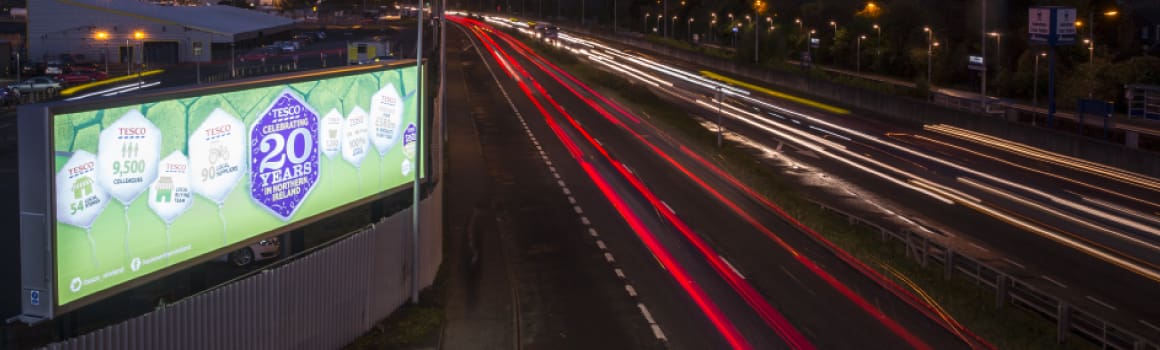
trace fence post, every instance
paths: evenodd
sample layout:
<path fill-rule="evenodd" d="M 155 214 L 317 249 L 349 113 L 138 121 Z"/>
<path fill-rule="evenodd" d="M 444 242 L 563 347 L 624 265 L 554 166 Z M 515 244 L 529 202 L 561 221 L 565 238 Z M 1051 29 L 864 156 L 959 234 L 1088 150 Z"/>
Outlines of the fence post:
<path fill-rule="evenodd" d="M 1007 297 L 1008 289 L 1008 281 L 1007 275 L 1001 274 L 996 277 L 996 300 L 995 298 L 996 306 L 995 304 L 996 309 L 1001 309 L 1005 305 Z"/>
<path fill-rule="evenodd" d="M 1062 343 L 1066 340 L 1066 336 L 1070 327 L 1069 325 L 1070 319 L 1070 308 L 1065 302 L 1060 302 L 1058 306 L 1057 317 L 1057 343 Z"/>
<path fill-rule="evenodd" d="M 923 237 L 922 251 L 921 260 L 921 266 L 925 268 L 928 267 L 929 247 L 930 239 L 924 236 Z"/>
<path fill-rule="evenodd" d="M 945 271 L 944 275 L 946 280 L 951 280 L 953 276 L 954 264 L 954 251 L 949 246 L 945 248 L 946 259 L 945 257 Z"/>

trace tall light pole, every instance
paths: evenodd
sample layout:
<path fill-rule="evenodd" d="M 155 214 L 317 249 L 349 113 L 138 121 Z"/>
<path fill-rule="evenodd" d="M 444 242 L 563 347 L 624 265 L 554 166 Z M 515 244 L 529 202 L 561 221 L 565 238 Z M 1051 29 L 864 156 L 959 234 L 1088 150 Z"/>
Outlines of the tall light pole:
<path fill-rule="evenodd" d="M 981 22 L 980 29 L 982 33 L 981 40 L 982 51 L 981 55 L 984 59 L 984 64 L 982 65 L 981 76 L 981 94 L 980 99 L 981 107 L 985 115 L 987 111 L 987 92 L 986 94 L 987 87 L 987 78 L 986 47 L 986 37 L 987 39 L 986 31 L 987 25 L 986 20 L 987 16 L 986 5 L 987 0 L 982 0 L 981 3 L 982 10 L 981 11 Z"/>
<path fill-rule="evenodd" d="M 799 27 L 799 33 L 803 31 L 803 26 L 802 22 L 800 18 L 795 18 L 795 22 Z"/>
<path fill-rule="evenodd" d="M 833 27 L 834 38 L 836 41 L 837 37 L 837 25 L 836 21 L 832 20 L 831 20 L 829 24 Z"/>
<path fill-rule="evenodd" d="M 876 45 L 875 43 L 876 49 L 876 55 L 880 60 L 881 50 L 881 27 L 877 24 L 873 24 L 873 30 L 874 28 L 877 32 Z"/>
<path fill-rule="evenodd" d="M 933 49 L 933 31 L 928 27 L 924 27 L 924 31 L 928 33 L 928 50 L 927 54 L 928 58 L 928 76 L 927 74 L 928 81 L 928 89 L 932 88 L 932 81 L 931 77 L 932 71 L 932 62 L 931 58 Z"/>
<path fill-rule="evenodd" d="M 691 29 L 691 25 L 694 21 L 694 19 L 693 17 L 689 17 L 687 23 L 687 29 L 690 41 L 693 41 L 693 33 Z"/>
<path fill-rule="evenodd" d="M 667 1 L 669 0 L 661 0 L 662 2 L 662 14 L 658 19 L 658 24 L 660 24 L 663 28 L 662 29 L 662 33 L 663 37 L 668 37 L 668 32 L 667 28 L 663 22 L 663 20 L 667 15 Z"/>
<path fill-rule="evenodd" d="M 996 61 L 996 70 L 1001 72 L 1001 62 L 1002 58 L 1001 53 L 1001 41 L 1002 33 L 998 32 L 991 32 L 987 35 L 993 37 L 997 40 Z"/>
<path fill-rule="evenodd" d="M 104 50 L 103 58 L 104 66 L 104 71 L 107 76 L 108 72 L 108 44 L 109 34 L 104 31 L 100 31 L 95 33 L 95 38 L 101 42 Z M 20 70 L 19 64 L 17 69 Z"/>
<path fill-rule="evenodd" d="M 675 25 L 675 23 L 678 19 L 678 17 L 679 16 L 675 15 L 672 17 L 672 21 L 668 23 L 668 25 L 670 28 L 671 31 Z M 676 39 L 675 33 L 673 33 L 672 38 L 675 39 Z"/>
<path fill-rule="evenodd" d="M 865 39 L 866 39 L 866 35 L 859 35 L 856 40 L 856 54 L 855 52 L 856 59 L 857 73 L 861 74 L 860 73 L 861 69 L 860 58 L 861 54 L 860 47 L 860 42 Z"/>
<path fill-rule="evenodd" d="M 643 32 L 647 34 L 648 32 L 647 28 L 648 18 L 651 14 L 650 13 L 646 13 L 644 16 L 644 23 Z"/>
<path fill-rule="evenodd" d="M 759 43 L 760 33 L 759 26 L 760 20 L 755 21 L 751 21 L 754 25 L 755 44 L 754 51 L 754 57 L 755 63 L 759 63 Z"/>
<path fill-rule="evenodd" d="M 146 63 L 145 60 L 144 44 L 143 40 L 145 39 L 145 32 L 138 30 L 133 33 L 133 38 L 137 40 L 140 44 L 141 48 L 141 66 L 137 70 L 137 76 L 139 84 L 141 83 L 141 70 L 144 69 Z"/>
<path fill-rule="evenodd" d="M 808 31 L 806 44 L 807 48 L 807 55 L 810 60 L 810 66 L 812 66 L 813 57 L 812 56 L 812 35 L 816 32 L 813 28 L 809 32 Z"/>
<path fill-rule="evenodd" d="M 421 188 L 419 172 L 422 168 L 423 146 L 417 145 L 417 154 L 413 172 L 415 176 L 412 185 L 412 242 L 411 291 L 410 300 L 412 304 L 417 304 L 419 300 L 419 293 L 418 280 L 419 270 L 418 265 L 419 257 L 420 208 L 419 204 Z M 424 0 L 418 0 L 416 57 L 417 81 L 415 85 L 421 87 L 424 79 L 423 60 L 423 29 L 425 25 L 423 20 Z M 416 135 L 422 135 L 423 127 L 423 99 L 425 95 L 421 89 L 417 92 L 420 97 L 420 103 L 416 104 L 416 113 L 419 117 L 416 127 Z"/>
<path fill-rule="evenodd" d="M 1045 57 L 1047 52 L 1039 52 L 1035 57 L 1035 61 L 1033 79 L 1033 115 L 1038 115 L 1038 100 L 1037 102 L 1038 95 L 1037 91 L 1038 85 L 1038 66 L 1040 57 Z M 1032 121 L 1034 126 L 1035 122 L 1035 118 L 1033 117 Z"/>

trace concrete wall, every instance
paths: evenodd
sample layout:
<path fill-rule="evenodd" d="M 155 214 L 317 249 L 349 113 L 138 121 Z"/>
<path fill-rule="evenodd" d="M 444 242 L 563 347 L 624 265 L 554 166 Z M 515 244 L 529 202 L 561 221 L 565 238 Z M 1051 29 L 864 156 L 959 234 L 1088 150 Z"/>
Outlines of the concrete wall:
<path fill-rule="evenodd" d="M 771 86 L 798 91 L 818 98 L 841 102 L 841 104 L 858 109 L 877 112 L 880 116 L 861 114 L 867 118 L 886 118 L 896 122 L 920 124 L 947 124 L 989 134 L 1054 152 L 1084 159 L 1155 177 L 1160 177 L 1160 154 L 1130 148 L 1117 144 L 1084 137 L 1068 133 L 1011 122 L 997 117 L 974 114 L 945 107 L 919 100 L 901 97 L 809 78 L 800 75 L 760 68 L 724 59 L 716 58 L 657 44 L 641 39 L 625 36 L 612 36 L 607 33 L 587 32 L 579 27 L 572 30 L 610 41 L 652 52 L 713 69 L 726 74 L 764 82 Z"/>

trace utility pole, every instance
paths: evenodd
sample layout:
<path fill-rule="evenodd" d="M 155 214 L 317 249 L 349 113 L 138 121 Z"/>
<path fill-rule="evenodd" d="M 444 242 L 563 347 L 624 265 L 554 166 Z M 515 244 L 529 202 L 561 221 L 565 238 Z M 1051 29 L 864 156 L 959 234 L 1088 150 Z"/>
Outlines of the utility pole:
<path fill-rule="evenodd" d="M 421 189 L 420 172 L 422 168 L 423 148 L 421 142 L 416 142 L 416 161 L 414 167 L 414 177 L 412 189 L 412 232 L 411 243 L 412 253 L 411 276 L 411 294 L 410 299 L 412 304 L 417 304 L 419 300 L 419 260 L 420 207 L 419 203 Z M 417 79 L 416 86 L 418 97 L 416 107 L 418 119 L 416 126 L 416 135 L 420 135 L 420 141 L 423 130 L 423 111 L 424 100 L 423 85 L 423 28 L 425 24 L 423 19 L 424 5 L 424 0 L 418 0 L 418 7 L 417 24 L 418 28 L 416 54 Z"/>
<path fill-rule="evenodd" d="M 986 5 L 986 0 L 981 0 L 981 5 L 982 9 L 981 16 L 981 28 L 982 57 L 984 57 L 984 64 L 982 65 L 981 94 L 981 107 L 984 113 L 987 113 L 987 82 L 986 43 L 987 38 L 986 29 L 987 28 L 986 21 L 987 14 Z"/>

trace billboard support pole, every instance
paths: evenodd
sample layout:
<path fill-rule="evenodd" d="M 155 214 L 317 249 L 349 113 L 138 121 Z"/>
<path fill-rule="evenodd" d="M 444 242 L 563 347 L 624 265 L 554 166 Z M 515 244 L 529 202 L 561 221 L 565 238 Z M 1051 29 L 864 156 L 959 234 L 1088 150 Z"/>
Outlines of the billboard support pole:
<path fill-rule="evenodd" d="M 418 284 L 419 264 L 419 232 L 420 228 L 419 221 L 420 215 L 419 211 L 420 189 L 420 171 L 423 165 L 423 153 L 422 141 L 416 145 L 416 159 L 414 171 L 412 213 L 412 238 L 411 295 L 410 299 L 412 304 L 417 304 L 419 291 Z M 418 13 L 417 24 L 418 28 L 416 54 L 417 78 L 416 87 L 419 97 L 417 107 L 416 135 L 421 139 L 423 134 L 423 107 L 424 103 L 423 88 L 423 32 L 424 24 L 423 20 L 424 4 L 423 0 L 418 0 Z"/>

